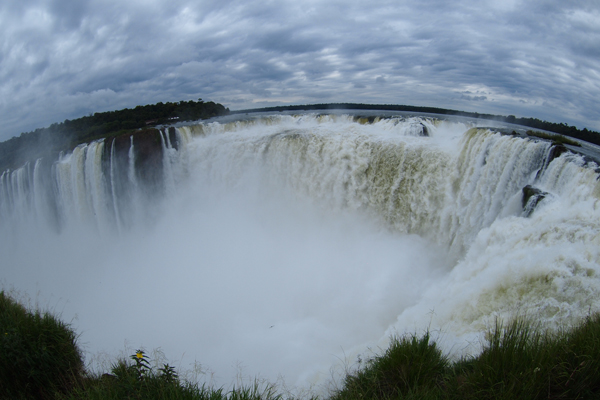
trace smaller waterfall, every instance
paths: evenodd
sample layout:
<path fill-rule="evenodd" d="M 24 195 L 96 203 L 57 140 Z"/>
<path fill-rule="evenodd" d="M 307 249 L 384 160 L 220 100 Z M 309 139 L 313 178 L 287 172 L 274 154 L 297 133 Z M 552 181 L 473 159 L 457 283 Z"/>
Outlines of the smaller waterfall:
<path fill-rule="evenodd" d="M 52 230 L 61 230 L 75 225 L 95 230 L 103 236 L 129 229 L 143 219 L 148 212 L 157 212 L 150 205 L 152 201 L 160 199 L 159 193 L 166 187 L 171 194 L 175 189 L 177 180 L 181 180 L 180 154 L 173 141 L 185 140 L 184 136 L 169 138 L 167 133 L 156 134 L 156 138 L 163 141 L 162 148 L 159 140 L 157 148 L 151 131 L 136 133 L 128 136 L 96 141 L 78 146 L 69 153 L 61 153 L 57 161 L 39 159 L 13 171 L 5 171 L 0 174 L 0 227 L 7 229 L 25 222 L 34 224 L 49 225 Z M 140 144 L 134 146 L 136 139 Z"/>
<path fill-rule="evenodd" d="M 112 199 L 112 204 L 118 232 L 122 232 L 122 223 L 118 205 L 117 186 L 117 159 L 115 149 L 115 140 L 113 140 L 111 145 L 110 162 L 110 183 Z"/>
<path fill-rule="evenodd" d="M 127 174 L 128 180 L 133 192 L 136 192 L 139 185 L 137 180 L 135 166 L 135 152 L 133 136 L 130 136 L 130 145 L 128 153 L 128 167 Z"/>
<path fill-rule="evenodd" d="M 493 133 L 488 130 L 471 129 L 464 137 L 462 148 L 450 187 L 450 205 L 446 211 L 441 229 L 449 233 L 449 242 L 457 256 L 464 253 L 477 234 L 484 228 L 488 227 L 500 216 L 516 215 L 521 213 L 520 201 L 523 187 L 533 183 L 536 174 L 544 164 L 550 143 L 544 142 L 535 142 Z"/>
<path fill-rule="evenodd" d="M 167 194 L 171 194 L 175 193 L 176 187 L 176 179 L 174 170 L 175 168 L 174 164 L 177 162 L 177 150 L 172 146 L 168 132 L 166 129 L 160 132 L 161 142 L 162 147 L 163 151 L 163 165 L 164 181 L 165 189 Z"/>
<path fill-rule="evenodd" d="M 42 159 L 38 159 L 35 163 L 33 175 L 33 193 L 34 201 L 35 213 L 38 218 L 41 218 L 49 213 L 48 209 L 49 205 L 49 199 L 43 194 L 47 193 L 41 189 L 44 187 L 42 171 L 43 166 Z"/>

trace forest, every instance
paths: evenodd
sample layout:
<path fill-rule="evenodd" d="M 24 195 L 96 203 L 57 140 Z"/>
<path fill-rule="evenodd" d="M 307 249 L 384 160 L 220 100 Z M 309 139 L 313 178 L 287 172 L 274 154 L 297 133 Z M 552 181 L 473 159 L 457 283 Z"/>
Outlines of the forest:
<path fill-rule="evenodd" d="M 222 105 L 211 101 L 207 102 L 199 101 L 161 102 L 152 105 L 138 106 L 132 109 L 96 113 L 76 119 L 53 124 L 48 127 L 25 133 L 0 143 L 0 171 L 17 168 L 29 161 L 44 157 L 55 159 L 61 151 L 70 151 L 78 145 L 105 137 L 117 136 L 127 132 L 157 125 L 185 121 L 199 120 L 228 114 L 229 110 Z"/>

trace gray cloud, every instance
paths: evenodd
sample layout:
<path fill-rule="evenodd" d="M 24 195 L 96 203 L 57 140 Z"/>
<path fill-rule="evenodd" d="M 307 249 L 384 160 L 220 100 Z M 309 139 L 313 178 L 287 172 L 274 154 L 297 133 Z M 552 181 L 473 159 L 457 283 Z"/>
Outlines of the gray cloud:
<path fill-rule="evenodd" d="M 573 2 L 473 1 L 450 2 L 437 0 L 398 2 L 381 0 L 373 2 L 315 0 L 294 2 L 156 0 L 151 2 L 118 2 L 114 0 L 34 0 L 26 2 L 7 0 L 0 7 L 0 140 L 42 126 L 94 112 L 159 102 L 201 98 L 221 102 L 233 109 L 257 107 L 267 105 L 343 101 L 412 104 L 533 117 L 600 129 L 600 76 L 597 71 L 600 59 L 600 6 L 592 1 Z"/>

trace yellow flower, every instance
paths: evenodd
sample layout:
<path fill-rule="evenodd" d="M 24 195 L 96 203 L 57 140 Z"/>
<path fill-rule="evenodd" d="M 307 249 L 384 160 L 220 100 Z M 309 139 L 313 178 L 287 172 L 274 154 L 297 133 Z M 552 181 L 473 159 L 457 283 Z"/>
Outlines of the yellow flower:
<path fill-rule="evenodd" d="M 142 359 L 143 358 L 143 354 L 142 352 L 138 352 L 137 351 L 136 356 L 138 359 Z"/>

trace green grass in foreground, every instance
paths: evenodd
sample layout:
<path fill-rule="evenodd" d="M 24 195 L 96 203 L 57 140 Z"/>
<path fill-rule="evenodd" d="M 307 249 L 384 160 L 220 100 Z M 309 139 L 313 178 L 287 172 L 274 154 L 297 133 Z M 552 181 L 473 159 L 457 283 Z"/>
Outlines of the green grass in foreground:
<path fill-rule="evenodd" d="M 282 397 L 276 393 L 274 387 L 270 386 L 263 387 L 258 384 L 249 387 L 236 389 L 226 392 L 222 389 L 209 388 L 180 380 L 174 368 L 166 364 L 156 371 L 151 368 L 146 354 L 139 349 L 131 358 L 134 362 L 128 362 L 120 359 L 111 369 L 111 374 L 105 374 L 98 376 L 88 377 L 82 380 L 81 385 L 73 390 L 65 399 L 83 399 L 96 400 L 113 399 L 117 400 L 124 399 L 139 399 L 158 400 L 162 399 L 211 400 L 239 400 L 278 399 Z"/>
<path fill-rule="evenodd" d="M 600 315 L 595 315 L 588 318 L 579 326 L 571 330 L 558 333 L 543 333 L 524 320 L 519 319 L 504 326 L 498 323 L 488 335 L 488 341 L 482 353 L 476 357 L 463 359 L 455 363 L 449 363 L 426 333 L 421 339 L 415 336 L 394 339 L 386 353 L 369 361 L 365 368 L 346 377 L 344 387 L 331 398 L 335 400 L 350 399 L 515 399 L 587 399 L 600 397 Z"/>
<path fill-rule="evenodd" d="M 356 399 L 577 399 L 600 398 L 600 314 L 587 317 L 580 326 L 557 333 L 544 332 L 522 318 L 505 325 L 499 323 L 487 334 L 487 342 L 481 354 L 452 363 L 440 350 L 427 332 L 423 336 L 411 335 L 393 338 L 389 347 L 384 353 L 367 361 L 363 368 L 346 376 L 341 389 L 331 395 L 331 400 Z M 174 368 L 166 364 L 153 370 L 145 353 L 139 350 L 128 359 L 117 360 L 109 374 L 89 374 L 84 369 L 81 355 L 76 345 L 76 336 L 70 327 L 48 313 L 31 312 L 0 291 L 0 399 L 147 399 L 276 400 L 290 398 L 278 392 L 275 386 L 257 384 L 230 390 L 203 386 L 180 379 Z"/>
<path fill-rule="evenodd" d="M 82 356 L 76 344 L 76 335 L 67 325 L 48 313 L 31 312 L 0 291 L 0 398 L 5 399 L 33 398 L 40 399 L 53 398 L 55 393 L 67 394 L 75 387 L 84 372 Z"/>

